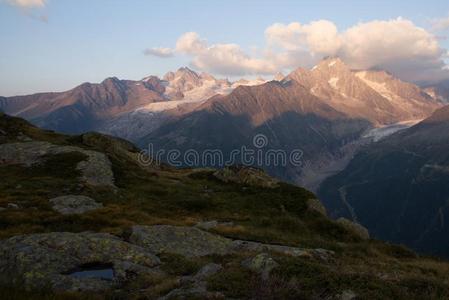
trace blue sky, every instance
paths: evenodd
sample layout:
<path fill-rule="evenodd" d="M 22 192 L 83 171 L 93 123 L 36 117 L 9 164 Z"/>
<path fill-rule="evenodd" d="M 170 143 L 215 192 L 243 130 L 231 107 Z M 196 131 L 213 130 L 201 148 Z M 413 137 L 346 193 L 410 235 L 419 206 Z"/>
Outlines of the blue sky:
<path fill-rule="evenodd" d="M 57 91 L 69 89 L 85 81 L 98 82 L 109 76 L 115 76 L 125 79 L 139 79 L 151 74 L 160 75 L 184 65 L 190 65 L 197 54 L 176 53 L 175 57 L 165 58 L 143 55 L 144 48 L 165 47 L 174 48 L 179 37 L 185 33 L 192 31 L 207 40 L 208 45 L 222 43 L 235 43 L 246 53 L 251 53 L 266 46 L 265 30 L 274 23 L 288 24 L 292 22 L 306 24 L 316 20 L 329 20 L 341 31 L 360 23 L 376 20 L 391 20 L 400 16 L 438 36 L 439 47 L 449 49 L 449 41 L 443 38 L 448 32 L 444 29 L 438 32 L 431 32 L 432 20 L 449 18 L 449 3 L 445 1 L 371 1 L 192 1 L 77 0 L 48 0 L 43 7 L 25 8 L 10 4 L 11 0 L 0 0 L 0 95 L 6 96 L 46 91 Z M 42 16 L 49 19 L 46 23 L 42 21 Z M 207 66 L 208 70 L 220 70 Z"/>

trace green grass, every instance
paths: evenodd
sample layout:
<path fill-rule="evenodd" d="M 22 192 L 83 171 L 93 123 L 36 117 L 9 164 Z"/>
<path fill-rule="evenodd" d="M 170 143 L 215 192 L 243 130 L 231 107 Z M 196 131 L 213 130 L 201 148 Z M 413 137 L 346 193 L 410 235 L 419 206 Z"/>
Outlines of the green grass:
<path fill-rule="evenodd" d="M 213 291 L 219 291 L 224 293 L 227 297 L 236 298 L 247 298 L 251 296 L 251 286 L 253 279 L 254 275 L 249 271 L 243 268 L 238 265 L 232 265 L 226 267 L 223 271 L 218 273 L 214 275 L 209 278 L 207 288 Z"/>

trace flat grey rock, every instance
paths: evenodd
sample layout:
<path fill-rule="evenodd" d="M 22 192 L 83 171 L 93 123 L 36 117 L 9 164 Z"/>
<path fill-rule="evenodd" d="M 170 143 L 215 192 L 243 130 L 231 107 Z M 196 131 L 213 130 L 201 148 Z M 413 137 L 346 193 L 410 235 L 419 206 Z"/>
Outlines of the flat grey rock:
<path fill-rule="evenodd" d="M 97 291 L 106 290 L 116 286 L 119 287 L 126 279 L 127 271 L 151 272 L 152 269 L 160 264 L 159 258 L 140 247 L 128 243 L 112 235 L 103 233 L 80 233 L 54 232 L 52 233 L 36 234 L 17 236 L 0 242 L 0 283 L 7 284 L 20 284 L 27 288 L 39 288 L 43 286 L 49 286 L 52 290 L 73 291 Z M 82 271 L 85 266 L 94 264 L 107 266 L 113 277 L 109 280 L 99 277 L 84 278 L 71 275 L 74 270 Z"/>
<path fill-rule="evenodd" d="M 79 147 L 71 146 L 62 146 L 53 144 L 46 142 L 41 142 L 34 141 L 30 142 L 0 144 L 0 163 L 7 164 L 19 164 L 27 166 L 42 162 L 45 155 L 57 154 L 74 152 L 78 152 L 87 156 L 86 160 L 79 162 L 76 168 L 81 171 L 82 177 L 81 179 L 87 183 L 94 186 L 108 186 L 115 187 L 114 182 L 114 178 L 110 160 L 108 158 L 105 154 L 96 151 L 86 150 Z"/>
<path fill-rule="evenodd" d="M 188 257 L 196 257 L 214 254 L 225 255 L 228 251 L 228 249 L 232 242 L 231 240 L 218 235 L 212 234 L 194 227 L 188 227 L 164 225 L 157 225 L 153 226 L 133 226 L 130 238 L 131 242 L 143 247 L 156 254 L 163 253 L 168 253 L 179 254 Z"/>
<path fill-rule="evenodd" d="M 194 257 L 205 256 L 214 254 L 219 255 L 225 255 L 243 251 L 263 253 L 272 251 L 296 257 L 315 257 L 320 259 L 327 260 L 334 255 L 333 251 L 322 249 L 309 249 L 279 245 L 267 244 L 257 242 L 240 240 L 234 240 L 193 227 L 162 225 L 155 225 L 153 226 L 133 226 L 130 238 L 130 242 L 143 247 L 156 254 L 163 253 L 169 253 L 182 255 L 186 257 Z"/>
<path fill-rule="evenodd" d="M 62 196 L 51 199 L 48 201 L 52 204 L 52 208 L 56 211 L 64 215 L 81 214 L 94 210 L 98 209 L 103 207 L 103 205 L 97 202 L 93 199 L 89 197 L 80 195 L 65 195 L 67 196 Z"/>

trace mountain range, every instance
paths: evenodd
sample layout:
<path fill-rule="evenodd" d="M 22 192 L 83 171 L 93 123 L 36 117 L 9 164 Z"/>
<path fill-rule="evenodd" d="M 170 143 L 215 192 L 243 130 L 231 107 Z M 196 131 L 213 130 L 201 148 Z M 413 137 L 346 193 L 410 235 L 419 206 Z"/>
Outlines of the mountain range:
<path fill-rule="evenodd" d="M 173 72 L 168 72 L 162 79 L 155 76 L 148 76 L 139 81 L 129 80 L 120 80 L 115 77 L 108 78 L 98 84 L 84 83 L 67 92 L 43 93 L 25 96 L 5 97 L 0 97 L 0 110 L 9 114 L 22 117 L 41 127 L 67 133 L 78 133 L 95 130 L 110 133 L 133 140 L 147 133 L 151 131 L 153 120 L 162 120 L 164 111 L 170 110 L 189 111 L 215 94 L 227 94 L 237 86 L 259 84 L 266 82 L 260 78 L 253 80 L 241 80 L 232 83 L 227 80 L 217 79 L 206 73 L 199 74 L 185 67 Z"/>
<path fill-rule="evenodd" d="M 224 151 L 226 157 L 235 149 L 242 145 L 251 146 L 252 138 L 257 134 L 265 134 L 270 149 L 283 149 L 288 151 L 300 148 L 303 152 L 303 165 L 299 168 L 292 166 L 264 166 L 270 174 L 306 187 L 315 191 L 323 179 L 343 168 L 360 146 L 371 141 L 369 137 L 373 130 L 386 127 L 399 129 L 398 124 L 407 121 L 423 119 L 444 104 L 427 94 L 417 86 L 400 80 L 383 71 L 353 71 L 337 58 L 327 58 L 310 70 L 299 68 L 280 81 L 271 81 L 261 85 L 237 87 L 228 95 L 215 96 L 203 103 L 191 112 L 174 117 L 137 142 L 144 149 L 151 143 L 155 149 L 180 149 L 182 153 L 190 149 L 202 150 L 209 149 L 219 149 Z"/>
<path fill-rule="evenodd" d="M 287 75 L 277 74 L 271 82 L 262 79 L 231 81 L 184 68 L 168 73 L 164 77 L 149 76 L 141 80 L 123 80 L 109 78 L 98 84 L 85 83 L 67 92 L 10 97 L 0 97 L 0 110 L 12 115 L 22 117 L 43 128 L 74 134 L 97 131 L 134 141 L 142 150 L 150 146 L 156 151 L 173 149 L 185 153 L 191 149 L 200 152 L 213 149 L 220 150 L 224 155 L 224 161 L 229 160 L 233 151 L 243 146 L 254 149 L 254 136 L 262 135 L 266 140 L 262 150 L 302 151 L 301 165 L 260 164 L 270 175 L 319 193 L 333 218 L 343 216 L 367 226 L 375 237 L 405 244 L 423 252 L 449 256 L 449 241 L 444 220 L 447 213 L 446 199 L 445 134 L 448 123 L 445 116 L 449 93 L 447 82 L 422 86 L 402 81 L 384 70 L 352 70 L 338 57 L 327 57 L 311 69 L 298 68 Z M 202 167 L 225 167 L 223 162 L 218 165 L 205 163 Z M 433 246 L 439 240 L 439 246 Z"/>

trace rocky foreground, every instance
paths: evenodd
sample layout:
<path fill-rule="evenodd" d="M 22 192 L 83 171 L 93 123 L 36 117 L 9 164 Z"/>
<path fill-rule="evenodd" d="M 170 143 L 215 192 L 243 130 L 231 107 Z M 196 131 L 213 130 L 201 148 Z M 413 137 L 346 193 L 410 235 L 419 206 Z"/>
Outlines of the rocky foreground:
<path fill-rule="evenodd" d="M 190 258 L 210 256 L 214 255 L 223 256 L 241 253 L 253 253 L 254 257 L 249 257 L 241 262 L 242 267 L 261 275 L 268 281 L 271 270 L 280 265 L 267 253 L 276 253 L 293 257 L 315 258 L 319 260 L 328 261 L 334 255 L 333 251 L 322 249 L 308 249 L 276 245 L 240 240 L 234 240 L 204 231 L 195 227 L 189 227 L 165 225 L 134 226 L 128 239 L 122 239 L 110 234 L 87 232 L 80 233 L 58 232 L 15 236 L 0 243 L 0 269 L 11 278 L 23 278 L 22 284 L 31 288 L 47 287 L 57 291 L 107 291 L 113 289 L 119 289 L 138 276 L 153 276 L 166 277 L 167 273 L 163 269 L 161 260 L 157 255 L 170 254 Z M 174 295 L 185 297 L 207 297 L 211 296 L 225 298 L 224 294 L 219 292 L 211 293 L 207 291 L 205 280 L 224 269 L 221 264 L 206 263 L 192 276 L 185 276 L 178 278 L 177 287 L 162 298 L 169 298 Z M 110 269 L 110 276 L 106 274 Z"/>
<path fill-rule="evenodd" d="M 259 170 L 246 167 L 230 167 L 222 170 L 204 169 L 175 169 L 162 165 L 141 166 L 138 162 L 138 149 L 128 142 L 93 133 L 76 136 L 65 136 L 33 127 L 23 120 L 0 115 L 0 171 L 3 176 L 0 185 L 0 299 L 336 299 L 443 299 L 449 297 L 449 263 L 437 259 L 421 257 L 404 247 L 372 240 L 365 228 L 346 219 L 332 220 L 327 217 L 325 209 L 313 194 L 303 189 L 274 180 Z"/>

